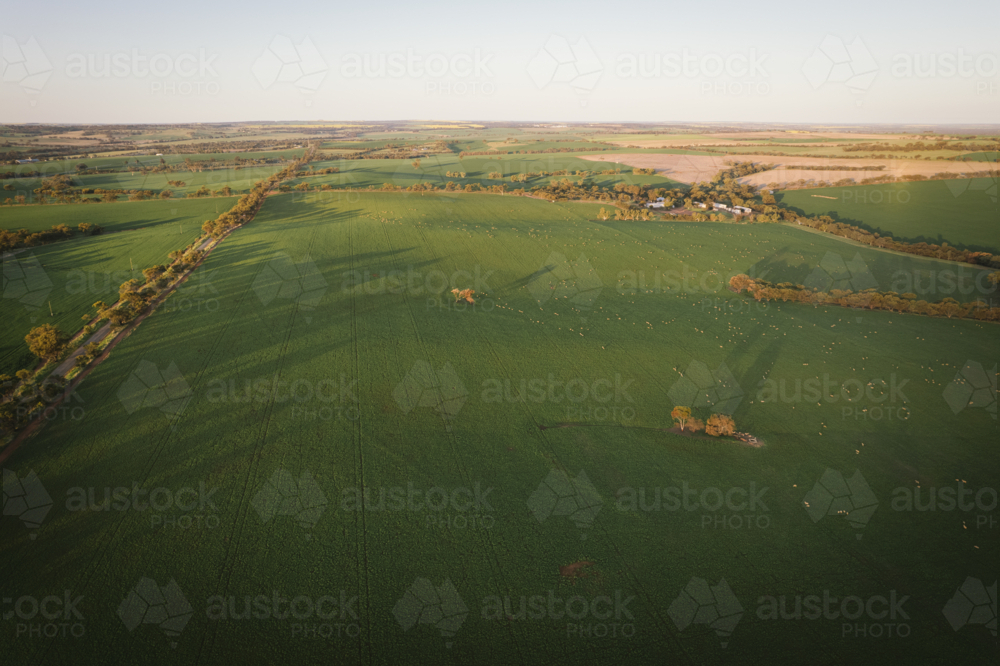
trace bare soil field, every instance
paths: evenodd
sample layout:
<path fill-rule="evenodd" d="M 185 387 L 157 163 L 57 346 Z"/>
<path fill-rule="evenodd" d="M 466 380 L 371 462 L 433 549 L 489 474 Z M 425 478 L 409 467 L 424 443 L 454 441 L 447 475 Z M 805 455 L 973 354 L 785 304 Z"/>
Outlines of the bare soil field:
<path fill-rule="evenodd" d="M 691 183 L 710 179 L 717 172 L 726 168 L 725 161 L 748 161 L 774 164 L 776 169 L 750 175 L 739 180 L 745 183 L 760 185 L 774 182 L 780 185 L 802 179 L 834 181 L 846 178 L 859 182 L 863 179 L 881 176 L 901 177 L 908 175 L 921 175 L 930 177 L 938 173 L 963 174 L 977 170 L 967 163 L 946 161 L 930 161 L 910 159 L 843 159 L 754 155 L 727 155 L 712 156 L 657 154 L 615 154 L 613 160 L 639 168 L 654 168 L 663 175 L 677 181 Z M 837 169 L 846 166 L 854 167 L 881 166 L 886 168 L 859 171 Z M 607 156 L 591 155 L 581 155 L 581 159 L 596 161 L 607 161 Z M 829 169 L 795 169 L 794 166 L 829 167 Z"/>

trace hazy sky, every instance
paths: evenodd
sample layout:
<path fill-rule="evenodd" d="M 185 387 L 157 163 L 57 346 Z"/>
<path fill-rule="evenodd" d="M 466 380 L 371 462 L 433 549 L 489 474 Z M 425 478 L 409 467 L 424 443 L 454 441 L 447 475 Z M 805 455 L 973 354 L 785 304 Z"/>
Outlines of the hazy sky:
<path fill-rule="evenodd" d="M 248 0 L 223 7 L 214 2 L 38 2 L 5 2 L 3 13 L 3 79 L 0 83 L 0 122 L 174 122 L 264 120 L 462 119 L 604 121 L 737 121 L 861 123 L 990 123 L 1000 121 L 1000 1 L 898 4 L 871 2 L 557 2 L 510 0 L 497 3 L 440 2 L 412 3 L 263 2 Z"/>

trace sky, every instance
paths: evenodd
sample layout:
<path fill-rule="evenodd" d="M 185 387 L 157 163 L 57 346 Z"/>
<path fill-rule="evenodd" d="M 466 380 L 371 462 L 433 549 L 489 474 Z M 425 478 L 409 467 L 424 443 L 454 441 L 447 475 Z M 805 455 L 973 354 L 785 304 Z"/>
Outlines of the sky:
<path fill-rule="evenodd" d="M 453 120 L 619 122 L 717 122 L 949 124 L 998 122 L 1000 113 L 1000 2 L 905 3 L 699 2 L 530 2 L 511 0 L 499 3 L 438 2 L 416 3 L 263 2 L 247 0 L 227 6 L 211 2 L 12 2 L 4 0 L 0 84 L 0 123 L 175 123 L 274 120 Z"/>

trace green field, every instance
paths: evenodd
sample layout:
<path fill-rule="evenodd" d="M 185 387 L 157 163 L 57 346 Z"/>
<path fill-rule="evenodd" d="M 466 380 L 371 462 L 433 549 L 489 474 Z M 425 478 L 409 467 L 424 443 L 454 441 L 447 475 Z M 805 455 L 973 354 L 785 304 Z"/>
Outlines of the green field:
<path fill-rule="evenodd" d="M 305 181 L 313 188 L 327 184 L 335 188 L 351 187 L 355 188 L 373 186 L 378 188 L 387 183 L 406 188 L 415 184 L 428 182 L 440 187 L 451 181 L 459 185 L 478 183 L 485 186 L 504 183 L 511 189 L 530 188 L 566 178 L 575 182 L 579 180 L 571 174 L 577 171 L 597 171 L 620 168 L 621 174 L 595 174 L 588 177 L 586 184 L 610 187 L 619 182 L 668 188 L 685 188 L 689 186 L 658 175 L 637 176 L 632 173 L 633 167 L 615 161 L 609 155 L 604 162 L 586 160 L 567 154 L 545 154 L 540 155 L 473 156 L 459 159 L 457 155 L 431 155 L 420 158 L 420 168 L 414 168 L 412 160 L 331 160 L 311 163 L 317 171 L 332 167 L 340 168 L 339 173 L 301 178 L 288 183 L 293 186 Z M 571 175 L 535 177 L 525 184 L 511 182 L 509 176 L 522 173 L 554 172 L 567 169 Z M 488 175 L 494 172 L 502 173 L 503 180 L 489 179 Z M 467 173 L 465 178 L 446 175 L 450 172 Z"/>
<path fill-rule="evenodd" d="M 829 215 L 838 221 L 858 226 L 908 242 L 948 243 L 955 247 L 979 250 L 1000 254 L 1000 210 L 997 205 L 997 183 L 995 179 L 973 178 L 785 191 L 776 196 L 780 203 L 801 213 L 812 215 Z"/>
<path fill-rule="evenodd" d="M 169 263 L 168 253 L 185 247 L 201 234 L 202 222 L 215 217 L 216 205 L 221 212 L 233 207 L 235 197 L 206 200 L 27 207 L 0 210 L 0 227 L 42 230 L 61 223 L 74 227 L 83 222 L 101 225 L 106 232 L 96 236 L 83 236 L 78 233 L 72 238 L 47 245 L 19 250 L 3 259 L 4 290 L 0 304 L 3 326 L 0 342 L 0 374 L 11 374 L 19 369 L 33 366 L 37 361 L 28 350 L 23 337 L 35 326 L 50 322 L 69 334 L 83 327 L 82 315 L 93 313 L 92 303 L 101 300 L 110 303 L 116 301 L 120 284 L 134 277 L 142 279 L 141 271 L 153 265 Z M 55 316 L 50 315 L 49 303 Z"/>
<path fill-rule="evenodd" d="M 1000 160 L 1000 151 L 987 151 L 985 152 L 979 152 L 962 154 L 957 159 L 965 161 L 988 162 L 995 162 Z"/>
<path fill-rule="evenodd" d="M 594 221 L 594 204 L 556 204 L 507 196 L 338 193 L 324 201 L 289 194 L 272 196 L 255 220 L 222 243 L 197 272 L 210 274 L 218 307 L 210 312 L 177 307 L 153 314 L 79 388 L 76 414 L 53 419 L 4 466 L 21 477 L 33 469 L 55 503 L 40 527 L 28 529 L 12 515 L 0 522 L 4 595 L 79 595 L 86 640 L 15 640 L 13 620 L 0 642 L 13 663 L 89 663 L 111 653 L 122 663 L 330 663 L 406 663 L 419 654 L 425 663 L 637 663 L 759 664 L 765 654 L 812 655 L 809 663 L 991 663 L 996 643 L 981 624 L 954 630 L 940 611 L 968 576 L 994 581 L 998 532 L 974 526 L 979 513 L 897 511 L 892 506 L 893 488 L 991 487 L 999 473 L 996 420 L 981 406 L 954 410 L 943 396 L 956 371 L 971 360 L 991 369 L 997 361 L 996 327 L 975 322 L 792 304 L 756 304 L 723 288 L 729 274 L 741 272 L 799 281 L 832 253 L 849 259 L 857 252 L 878 282 L 900 271 L 956 269 L 955 265 L 881 252 L 783 225 Z M 865 637 L 846 635 L 839 620 L 765 620 L 758 610 L 763 596 L 819 595 L 905 597 L 907 639 L 871 639 L 867 620 Z M 680 628 L 673 603 L 693 579 L 724 580 L 743 613 L 724 635 L 699 622 Z M 210 502 L 184 509 L 69 510 L 68 497 L 134 485 L 172 497 L 185 487 L 215 489 Z M 765 441 L 761 448 L 664 432 L 672 405 L 695 401 L 699 417 L 726 406 L 741 429 Z M 860 471 L 879 505 L 869 518 L 860 492 L 854 526 L 833 508 L 811 520 L 804 499 L 824 473 L 849 477 Z M 247 597 L 356 600 L 322 621 L 300 601 L 298 616 L 222 619 L 212 599 L 221 594 L 240 615 Z M 753 509 L 670 508 L 652 501 L 656 489 L 677 487 L 699 492 L 766 489 Z M 122 602 L 144 577 L 160 588 L 173 581 L 186 601 L 169 612 L 185 619 L 167 636 L 155 615 L 134 615 Z M 573 614 L 519 615 L 519 598 L 573 600 Z M 420 579 L 453 586 L 439 615 L 419 606 Z M 452 505 L 394 504 L 394 487 L 446 494 Z M 454 306 L 451 287 L 476 289 L 477 305 Z M 560 576 L 560 566 L 591 561 L 578 580 Z M 373 503 L 360 512 L 348 501 L 363 487 Z M 794 387 L 808 382 L 827 386 L 812 397 Z M 512 598 L 508 611 L 496 609 L 493 598 Z M 623 499 L 641 490 L 643 500 L 633 508 Z"/>
<path fill-rule="evenodd" d="M 189 193 L 193 194 L 203 186 L 208 187 L 213 192 L 228 186 L 235 192 L 246 193 L 256 183 L 281 170 L 284 166 L 276 164 L 235 168 L 218 168 L 192 172 L 187 170 L 144 174 L 140 171 L 130 172 L 124 171 L 106 174 L 74 175 L 71 180 L 73 188 L 125 190 L 150 190 L 157 193 L 170 189 L 174 198 L 183 198 Z M 0 189 L 0 202 L 21 195 L 34 199 L 34 190 L 42 185 L 41 179 L 21 178 L 5 181 L 15 186 L 13 190 Z M 182 181 L 186 186 L 180 187 L 170 185 L 168 181 Z M 85 194 L 84 197 L 101 198 L 96 194 Z"/>
<path fill-rule="evenodd" d="M 76 174 L 78 164 L 84 164 L 91 169 L 125 171 L 137 164 L 142 167 L 155 168 L 161 164 L 161 158 L 166 164 L 179 166 L 181 170 L 172 175 L 184 174 L 183 165 L 186 159 L 196 162 L 215 160 L 252 159 L 292 158 L 301 156 L 304 152 L 303 148 L 270 151 L 166 154 L 160 156 L 154 155 L 102 157 L 44 161 L 31 164 L 0 166 L 0 171 L 11 171 L 18 173 L 37 171 L 45 176 L 57 174 Z"/>

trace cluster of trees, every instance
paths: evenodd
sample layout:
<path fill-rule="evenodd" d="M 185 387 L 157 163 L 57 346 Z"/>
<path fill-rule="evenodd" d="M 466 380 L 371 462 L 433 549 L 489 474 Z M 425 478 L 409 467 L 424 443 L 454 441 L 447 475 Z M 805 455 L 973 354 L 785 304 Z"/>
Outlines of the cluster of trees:
<path fill-rule="evenodd" d="M 29 422 L 33 415 L 58 398 L 65 388 L 66 380 L 60 375 L 54 373 L 42 381 L 36 381 L 29 370 L 18 370 L 15 378 L 5 374 L 0 374 L 0 429 L 8 432 L 16 430 Z"/>
<path fill-rule="evenodd" d="M 655 175 L 656 171 L 654 168 L 633 168 L 633 175 Z"/>
<path fill-rule="evenodd" d="M 52 225 L 51 229 L 39 232 L 31 232 L 26 229 L 22 229 L 15 231 L 0 229 L 0 253 L 22 247 L 35 247 L 73 236 L 74 230 L 64 224 Z M 88 223 L 80 223 L 76 229 L 84 235 L 95 235 L 101 233 L 102 229 L 100 226 Z"/>
<path fill-rule="evenodd" d="M 734 180 L 741 177 L 774 169 L 776 165 L 767 163 L 755 163 L 750 161 L 742 162 L 727 162 L 726 163 L 729 168 L 716 173 L 712 180 L 713 183 L 729 180 Z"/>
<path fill-rule="evenodd" d="M 683 406 L 675 406 L 671 412 L 671 417 L 678 425 L 682 431 L 698 432 L 704 430 L 708 435 L 717 437 L 722 436 L 733 436 L 735 432 L 735 423 L 731 417 L 723 414 L 711 414 L 705 422 L 693 416 L 690 408 Z"/>
<path fill-rule="evenodd" d="M 773 169 L 771 164 L 755 164 L 751 162 L 728 163 L 729 168 L 722 170 L 715 174 L 710 182 L 700 182 L 693 184 L 686 194 L 678 194 L 677 200 L 682 199 L 686 207 L 691 208 L 702 204 L 710 210 L 714 203 L 728 201 L 731 205 L 751 207 L 753 205 L 759 221 L 780 221 L 780 215 L 776 200 L 767 192 L 761 193 L 762 205 L 756 204 L 754 200 L 758 193 L 757 188 L 751 185 L 740 183 L 737 179 L 744 176 Z M 710 219 L 707 215 L 703 219 Z"/>
<path fill-rule="evenodd" d="M 310 165 L 306 171 L 301 171 L 296 173 L 296 177 L 305 177 L 321 175 L 327 175 L 341 172 L 339 167 L 330 167 L 318 170 L 316 170 Z"/>
<path fill-rule="evenodd" d="M 616 205 L 613 211 L 614 220 L 622 220 L 645 221 L 652 219 L 652 213 L 648 208 L 628 205 Z M 602 207 L 598 214 L 598 219 L 603 220 L 608 220 L 612 213 Z"/>
<path fill-rule="evenodd" d="M 476 183 L 462 185 L 449 181 L 439 188 L 433 183 L 428 182 L 422 183 L 417 183 L 407 187 L 403 187 L 388 183 L 382 184 L 380 191 L 395 192 L 431 192 L 436 191 L 459 192 L 483 192 L 499 194 L 505 194 L 511 191 L 506 184 L 487 185 L 483 185 Z M 515 190 L 513 194 L 523 193 L 523 190 Z M 366 189 L 375 190 L 374 186 L 370 186 Z"/>
<path fill-rule="evenodd" d="M 826 292 L 791 283 L 775 284 L 742 274 L 731 277 L 729 285 L 737 294 L 747 290 L 756 301 L 778 300 L 811 304 L 815 306 L 828 305 L 874 310 L 881 310 L 951 318 L 966 318 L 993 322 L 1000 321 L 1000 307 L 990 307 L 983 301 L 961 303 L 949 297 L 935 303 L 920 300 L 912 293 L 882 292 L 872 289 L 855 292 L 848 290 L 833 290 Z M 996 279 L 991 275 L 991 279 L 996 285 Z"/>

